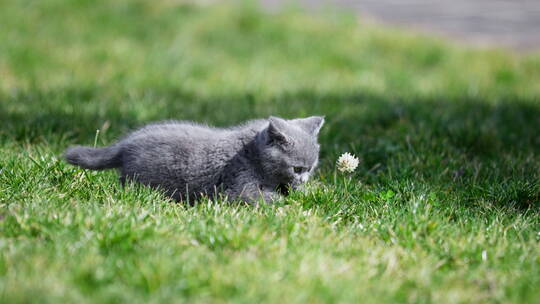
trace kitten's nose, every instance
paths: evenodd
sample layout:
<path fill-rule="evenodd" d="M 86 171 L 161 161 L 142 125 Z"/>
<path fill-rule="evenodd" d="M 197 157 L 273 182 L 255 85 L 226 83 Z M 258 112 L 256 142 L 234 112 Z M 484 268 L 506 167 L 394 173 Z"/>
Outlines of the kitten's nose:
<path fill-rule="evenodd" d="M 303 174 L 301 177 L 301 182 L 304 183 L 308 181 L 309 177 L 307 174 Z"/>

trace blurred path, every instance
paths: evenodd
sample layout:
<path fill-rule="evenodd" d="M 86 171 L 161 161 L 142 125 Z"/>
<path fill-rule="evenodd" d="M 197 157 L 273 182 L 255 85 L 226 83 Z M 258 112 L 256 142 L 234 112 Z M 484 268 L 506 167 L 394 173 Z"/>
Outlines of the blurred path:
<path fill-rule="evenodd" d="M 340 8 L 356 10 L 363 16 L 371 17 L 372 19 L 396 25 L 402 25 L 423 31 L 438 33 L 477 45 L 488 45 L 508 47 L 520 50 L 540 50 L 540 0 L 400 0 L 296 0 L 304 7 L 311 9 L 317 9 L 326 4 L 333 4 Z M 265 7 L 276 8 L 288 1 L 286 0 L 261 0 Z"/>

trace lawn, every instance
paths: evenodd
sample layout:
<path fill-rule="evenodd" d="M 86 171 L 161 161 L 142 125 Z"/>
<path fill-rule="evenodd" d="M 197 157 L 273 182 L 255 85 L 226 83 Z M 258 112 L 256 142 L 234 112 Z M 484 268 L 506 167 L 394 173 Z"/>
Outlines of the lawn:
<path fill-rule="evenodd" d="M 195 4 L 187 1 L 21 0 L 0 2 L 0 303 L 141 303 L 145 302 L 268 303 L 539 303 L 540 292 L 540 54 L 515 54 L 501 50 L 477 50 L 409 32 L 367 24 L 348 13 L 336 11 L 312 15 L 294 9 L 270 14 L 249 3 Z M 85 171 L 66 164 L 61 157 L 63 150 L 72 144 L 108 145 L 127 131 L 151 121 L 170 119 L 197 120 L 222 127 L 273 114 L 289 118 L 320 114 L 327 116 L 321 135 L 321 163 L 314 183 L 306 193 L 294 193 L 272 206 L 253 207 L 204 200 L 191 207 L 169 201 L 153 190 L 132 185 L 121 189 L 114 171 Z M 362 159 L 358 169 L 350 175 L 335 171 L 335 160 L 346 151 Z"/>

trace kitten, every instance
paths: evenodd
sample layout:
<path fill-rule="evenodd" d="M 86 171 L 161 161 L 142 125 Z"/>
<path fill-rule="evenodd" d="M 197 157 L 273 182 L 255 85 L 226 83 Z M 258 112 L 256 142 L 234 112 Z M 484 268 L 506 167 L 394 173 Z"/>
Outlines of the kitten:
<path fill-rule="evenodd" d="M 287 120 L 276 117 L 251 121 L 239 126 L 228 128 L 215 128 L 189 122 L 178 121 L 150 124 L 134 132 L 111 146 L 99 148 L 77 146 L 66 149 L 65 158 L 70 163 L 88 169 L 99 170 L 113 168 L 119 168 L 121 182 L 134 181 L 162 190 L 168 196 L 177 201 L 196 200 L 202 196 L 225 195 L 230 199 L 255 203 L 261 199 L 269 203 L 286 193 L 289 187 L 296 188 L 307 181 L 315 169 L 318 162 L 319 146 L 317 142 L 318 133 L 324 122 L 324 117 L 314 116 L 313 117 Z"/>

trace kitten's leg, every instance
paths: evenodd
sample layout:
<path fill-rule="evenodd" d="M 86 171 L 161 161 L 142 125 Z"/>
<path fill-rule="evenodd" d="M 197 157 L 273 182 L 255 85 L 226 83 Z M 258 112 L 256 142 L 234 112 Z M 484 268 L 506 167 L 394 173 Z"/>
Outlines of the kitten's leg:
<path fill-rule="evenodd" d="M 125 188 L 126 184 L 126 177 L 123 175 L 122 174 L 119 178 L 119 182 L 120 182 L 122 188 Z"/>
<path fill-rule="evenodd" d="M 278 200 L 282 197 L 281 195 L 273 191 L 265 191 L 260 193 L 260 196 L 266 203 L 271 204 Z"/>
<path fill-rule="evenodd" d="M 317 188 L 319 188 L 323 186 L 323 185 L 321 182 L 317 181 L 309 181 L 307 182 L 302 184 L 296 187 L 294 190 L 298 191 L 305 194 Z"/>
<path fill-rule="evenodd" d="M 237 198 L 243 201 L 247 202 L 251 204 L 256 205 L 262 200 L 267 204 L 271 204 L 275 201 L 281 198 L 281 195 L 274 191 L 263 189 L 257 185 L 246 185 L 241 192 L 237 196 Z"/>

